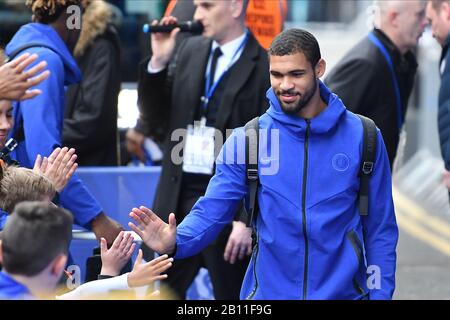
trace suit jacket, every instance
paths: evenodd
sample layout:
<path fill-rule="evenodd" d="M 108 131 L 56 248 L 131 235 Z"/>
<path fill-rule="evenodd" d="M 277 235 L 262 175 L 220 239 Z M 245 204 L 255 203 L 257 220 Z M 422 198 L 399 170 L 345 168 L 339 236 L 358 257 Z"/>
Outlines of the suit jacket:
<path fill-rule="evenodd" d="M 441 151 L 445 166 L 446 170 L 450 172 L 450 50 L 448 50 L 450 41 L 450 34 L 447 39 L 447 42 L 444 47 L 442 52 L 441 63 L 441 82 L 439 94 L 438 121 L 438 129 L 440 141 Z"/>
<path fill-rule="evenodd" d="M 399 132 L 397 122 L 397 108 L 395 91 L 389 67 L 380 50 L 366 37 L 353 48 L 345 56 L 328 75 L 325 82 L 328 87 L 341 98 L 345 106 L 351 111 L 371 118 L 380 129 L 387 149 L 391 167 L 394 161 L 399 141 Z M 392 60 L 399 85 L 402 104 L 402 114 L 404 119 L 406 113 L 408 102 L 413 86 L 417 67 L 417 63 L 413 53 L 409 52 L 402 56 L 400 52 L 386 35 L 379 30 L 375 29 L 374 34 L 385 46 Z"/>
<path fill-rule="evenodd" d="M 147 72 L 148 59 L 142 63 L 138 88 L 139 98 L 138 104 L 141 112 L 140 122 L 143 126 L 145 134 L 158 137 L 164 140 L 164 156 L 159 184 L 153 207 L 162 218 L 167 219 L 169 212 L 175 212 L 180 194 L 182 173 L 182 164 L 175 164 L 171 159 L 171 151 L 180 141 L 170 141 L 171 134 L 177 129 L 186 129 L 189 124 L 193 124 L 196 111 L 200 103 L 200 98 L 203 94 L 205 72 L 211 47 L 211 40 L 199 36 L 187 39 L 181 46 L 176 63 L 176 71 L 172 82 L 166 82 L 167 70 L 152 75 Z M 268 106 L 266 99 L 266 91 L 270 87 L 268 58 L 266 52 L 251 35 L 240 57 L 230 71 L 226 90 L 223 94 L 221 103 L 218 109 L 215 127 L 222 132 L 224 138 L 226 129 L 232 129 L 242 126 L 253 118 L 264 113 Z"/>

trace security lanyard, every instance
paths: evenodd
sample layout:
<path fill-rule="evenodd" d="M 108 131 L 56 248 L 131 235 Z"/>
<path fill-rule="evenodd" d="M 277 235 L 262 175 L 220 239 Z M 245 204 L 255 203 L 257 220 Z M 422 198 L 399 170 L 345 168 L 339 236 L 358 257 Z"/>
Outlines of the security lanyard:
<path fill-rule="evenodd" d="M 369 39 L 381 52 L 387 62 L 389 67 L 396 96 L 397 112 L 397 125 L 400 133 L 404 120 L 402 110 L 402 104 L 400 92 L 399 85 L 392 60 L 387 50 L 380 40 L 372 33 L 369 34 Z"/>
<path fill-rule="evenodd" d="M 249 32 L 247 32 L 245 37 L 244 39 L 234 54 L 231 60 L 226 69 L 221 75 L 216 82 L 213 83 L 211 87 L 209 87 L 211 74 L 211 70 L 212 64 L 210 64 L 208 72 L 205 83 L 205 87 L 204 94 L 201 98 L 201 101 L 203 105 L 203 110 L 205 114 L 208 107 L 208 104 L 216 89 L 218 85 L 235 61 L 234 61 L 236 57 L 243 49 L 248 41 L 249 37 Z"/>

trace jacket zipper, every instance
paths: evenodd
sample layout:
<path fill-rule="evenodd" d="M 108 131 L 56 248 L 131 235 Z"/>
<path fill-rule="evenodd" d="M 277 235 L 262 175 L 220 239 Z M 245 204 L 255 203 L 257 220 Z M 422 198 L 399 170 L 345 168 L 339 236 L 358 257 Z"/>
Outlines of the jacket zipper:
<path fill-rule="evenodd" d="M 258 254 L 259 248 L 259 235 L 257 234 L 256 238 L 256 242 L 254 250 L 255 254 L 254 253 L 253 269 L 255 284 L 253 289 L 251 293 L 247 296 L 246 300 L 248 300 L 253 299 L 253 298 L 256 293 L 258 286 L 258 281 L 256 271 L 256 262 Z"/>
<path fill-rule="evenodd" d="M 307 126 L 306 130 L 304 148 L 304 166 L 303 175 L 302 198 L 302 221 L 305 246 L 304 272 L 303 291 L 303 300 L 306 300 L 307 294 L 307 288 L 308 266 L 308 256 L 309 252 L 308 243 L 307 233 L 306 214 L 306 192 L 307 180 L 308 158 L 308 147 L 310 135 L 310 120 L 306 119 Z"/>

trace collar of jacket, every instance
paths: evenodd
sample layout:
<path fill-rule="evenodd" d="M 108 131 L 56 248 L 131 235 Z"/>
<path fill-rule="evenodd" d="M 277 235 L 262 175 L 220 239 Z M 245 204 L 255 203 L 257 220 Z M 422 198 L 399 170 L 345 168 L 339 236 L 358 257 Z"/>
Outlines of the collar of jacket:
<path fill-rule="evenodd" d="M 415 55 L 412 51 L 408 51 L 403 56 L 400 51 L 397 47 L 385 33 L 382 30 L 374 28 L 373 32 L 377 38 L 381 41 L 388 51 L 391 57 L 393 63 L 396 67 L 397 71 L 403 72 L 407 72 L 412 69 L 417 69 L 418 65 Z"/>
<path fill-rule="evenodd" d="M 448 34 L 445 42 L 443 46 L 445 47 L 446 45 L 448 47 L 450 44 L 450 31 L 449 34 Z"/>
<path fill-rule="evenodd" d="M 325 86 L 321 80 L 319 80 L 319 85 L 320 95 L 322 99 L 328 106 L 318 115 L 311 120 L 311 132 L 317 134 L 325 134 L 331 131 L 338 123 L 340 119 L 344 114 L 346 110 L 344 105 L 337 95 L 331 93 L 329 89 Z M 282 123 L 287 128 L 295 134 L 304 134 L 306 129 L 306 120 L 295 115 L 286 114 L 282 109 L 279 101 L 273 89 L 269 88 L 266 95 L 269 100 L 270 104 L 267 114 L 277 121 Z"/>
<path fill-rule="evenodd" d="M 449 33 L 445 42 L 442 48 L 442 52 L 440 62 L 441 64 L 442 62 L 445 58 L 447 54 L 449 48 L 450 42 L 450 33 Z"/>
<path fill-rule="evenodd" d="M 10 54 L 21 47 L 29 43 L 34 43 L 43 44 L 50 47 L 60 58 L 64 66 L 65 75 L 64 76 L 64 85 L 70 85 L 81 81 L 81 72 L 68 48 L 57 32 L 49 25 L 38 23 L 30 23 L 21 27 L 7 46 L 6 49 L 6 53 Z"/>
<path fill-rule="evenodd" d="M 232 113 L 234 103 L 234 99 L 250 78 L 260 56 L 260 47 L 262 49 L 251 32 L 248 41 L 241 55 L 230 70 L 229 78 L 234 80 L 227 83 L 227 90 L 223 97 L 218 109 L 215 127 L 221 130 L 225 130 L 228 120 Z M 207 61 L 207 54 L 209 54 L 209 50 L 213 41 L 209 40 L 208 49 L 204 54 L 206 55 L 199 54 L 197 58 L 190 59 L 195 63 L 194 59 L 198 59 L 197 65 L 201 65 L 201 59 L 206 59 L 202 61 Z M 204 71 L 200 74 L 199 72 L 197 82 L 193 81 L 192 83 L 203 83 Z M 204 68 L 206 69 L 206 64 L 204 64 Z"/>
<path fill-rule="evenodd" d="M 83 13 L 81 34 L 74 51 L 74 56 L 79 57 L 83 55 L 86 50 L 94 41 L 98 36 L 103 34 L 107 30 L 108 26 L 112 23 L 113 15 L 112 9 L 109 4 L 102 0 L 98 0 L 96 1 L 92 1 L 87 7 L 85 12 Z"/>
<path fill-rule="evenodd" d="M 259 50 L 260 46 L 258 42 L 253 33 L 249 30 L 248 29 L 249 35 L 249 37 L 247 42 L 243 50 L 241 55 L 232 66 L 236 65 L 239 63 L 240 59 L 244 60 L 246 59 L 257 60 L 259 57 Z M 207 54 L 210 54 L 213 44 L 213 40 L 207 38 L 208 48 Z"/>
<path fill-rule="evenodd" d="M 0 271 L 0 299 L 25 300 L 32 300 L 36 299 L 32 295 L 28 288 L 11 277 L 10 275 L 3 271 Z"/>

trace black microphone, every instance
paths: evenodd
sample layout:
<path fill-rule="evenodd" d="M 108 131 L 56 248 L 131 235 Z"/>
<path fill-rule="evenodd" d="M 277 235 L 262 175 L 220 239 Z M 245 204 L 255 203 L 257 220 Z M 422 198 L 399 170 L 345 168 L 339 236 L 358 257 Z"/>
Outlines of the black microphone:
<path fill-rule="evenodd" d="M 194 34 L 201 34 L 203 31 L 203 25 L 198 21 L 188 21 L 184 22 L 180 22 L 176 24 L 166 25 L 155 25 L 145 24 L 143 27 L 143 32 L 146 33 L 158 33 L 156 32 L 165 33 L 169 33 L 176 28 L 180 28 L 181 33 L 182 32 L 190 32 Z"/>

